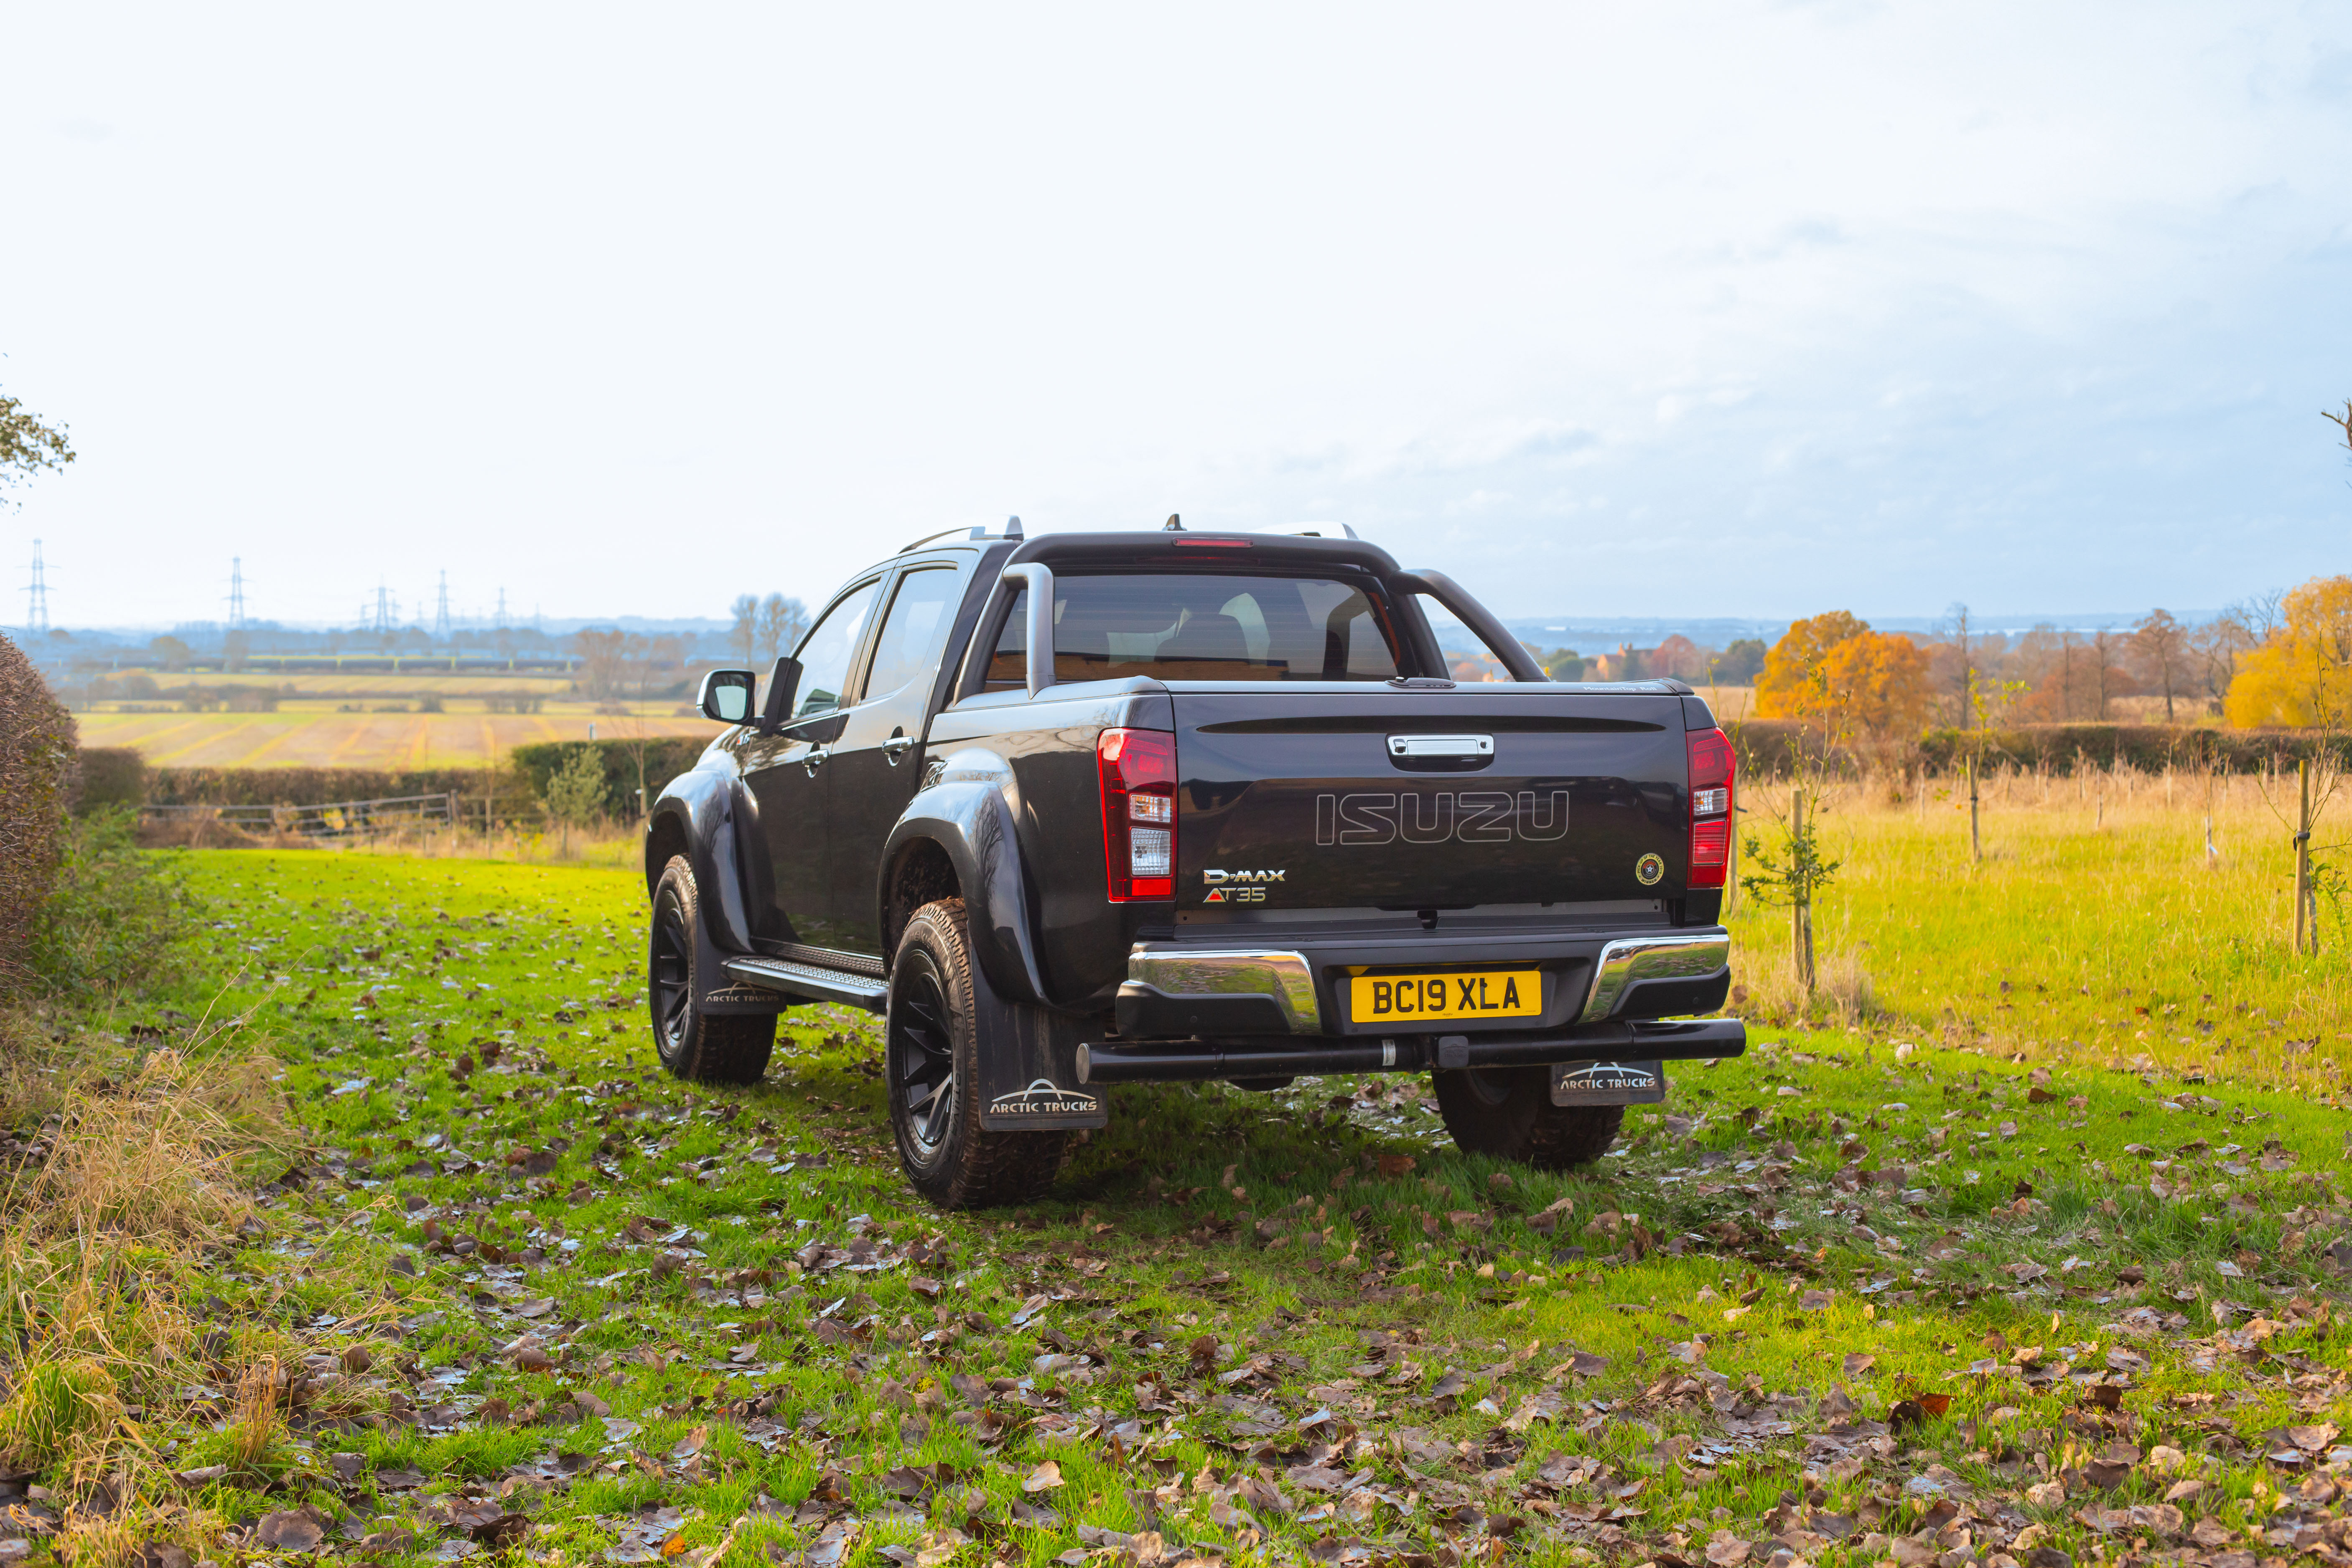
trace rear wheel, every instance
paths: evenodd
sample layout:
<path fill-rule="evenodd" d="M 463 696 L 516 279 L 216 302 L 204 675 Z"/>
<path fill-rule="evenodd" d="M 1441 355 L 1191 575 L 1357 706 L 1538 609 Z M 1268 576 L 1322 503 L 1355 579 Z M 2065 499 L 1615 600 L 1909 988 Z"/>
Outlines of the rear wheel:
<path fill-rule="evenodd" d="M 996 1132 L 980 1127 L 980 1089 L 971 969 L 961 900 L 944 900 L 922 906 L 909 920 L 893 963 L 885 1033 L 886 1071 L 892 1126 L 907 1177 L 919 1193 L 946 1209 L 976 1208 L 1022 1203 L 1043 1195 L 1058 1172 L 1066 1143 L 1063 1132 Z"/>
<path fill-rule="evenodd" d="M 1538 1066 L 1439 1071 L 1432 1077 L 1446 1130 L 1464 1152 L 1507 1159 L 1546 1169 L 1563 1169 L 1589 1163 L 1602 1156 L 1614 1140 L 1622 1121 L 1623 1106 L 1553 1106 L 1549 1100 L 1549 1068 Z"/>
<path fill-rule="evenodd" d="M 697 974 L 698 897 L 690 864 L 683 856 L 670 858 L 656 889 L 649 937 L 647 1002 L 659 1059 L 673 1074 L 684 1079 L 709 1083 L 748 1084 L 761 1080 L 772 1049 L 777 1020 L 772 1015 L 708 1015 L 698 1005 L 711 977 Z"/>

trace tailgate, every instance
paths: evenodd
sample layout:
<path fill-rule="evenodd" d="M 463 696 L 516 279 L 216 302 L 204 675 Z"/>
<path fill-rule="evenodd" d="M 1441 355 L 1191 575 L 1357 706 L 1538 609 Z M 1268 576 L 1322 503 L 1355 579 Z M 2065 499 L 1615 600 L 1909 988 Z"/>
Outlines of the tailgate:
<path fill-rule="evenodd" d="M 1179 911 L 1356 910 L 1577 903 L 1680 897 L 1687 858 L 1686 750 L 1681 700 L 1669 694 L 1578 692 L 1531 685 L 1404 690 L 1388 687 L 1203 689 L 1171 683 L 1177 734 Z"/>

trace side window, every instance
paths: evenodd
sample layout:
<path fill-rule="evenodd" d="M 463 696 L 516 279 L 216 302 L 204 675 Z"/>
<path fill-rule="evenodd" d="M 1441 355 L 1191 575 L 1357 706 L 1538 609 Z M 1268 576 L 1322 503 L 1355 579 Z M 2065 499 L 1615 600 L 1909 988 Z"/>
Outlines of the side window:
<path fill-rule="evenodd" d="M 869 583 L 858 588 L 834 606 L 800 646 L 795 655 L 803 666 L 793 718 L 803 718 L 839 708 L 879 583 Z"/>
<path fill-rule="evenodd" d="M 865 690 L 866 698 L 878 698 L 898 690 L 924 673 L 937 640 L 956 603 L 960 574 L 950 567 L 915 570 L 901 578 L 881 626 Z"/>
<path fill-rule="evenodd" d="M 1016 589 L 990 660 L 982 689 L 994 690 L 1024 688 L 1026 680 L 1027 588 Z"/>

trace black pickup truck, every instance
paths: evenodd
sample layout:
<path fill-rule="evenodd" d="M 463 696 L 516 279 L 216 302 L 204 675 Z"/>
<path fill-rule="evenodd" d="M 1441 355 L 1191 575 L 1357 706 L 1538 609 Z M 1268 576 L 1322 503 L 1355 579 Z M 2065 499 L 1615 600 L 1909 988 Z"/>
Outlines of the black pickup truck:
<path fill-rule="evenodd" d="M 1430 1071 L 1446 1127 L 1464 1149 L 1556 1167 L 1599 1158 L 1630 1103 L 1664 1097 L 1664 1061 L 1739 1055 L 1746 1041 L 1738 1019 L 1699 1019 L 1727 997 L 1728 938 L 1717 921 L 1729 848 L 1735 755 L 1705 703 L 1678 681 L 1554 684 L 1486 610 L 1436 571 L 1410 572 L 1356 538 L 1181 530 L 1023 536 L 1016 518 L 1002 531 L 924 542 L 853 577 L 773 672 L 715 670 L 702 686 L 702 711 L 729 728 L 650 811 L 643 861 L 652 896 L 648 995 L 660 1059 L 701 1081 L 755 1082 L 765 1071 L 780 1011 L 816 1001 L 882 1013 L 889 1110 L 907 1174 L 919 1192 L 951 1207 L 1023 1201 L 1054 1180 L 1070 1131 L 1106 1124 L 1105 1084 L 1213 1079 L 1268 1089 L 1307 1074 Z M 1509 680 L 1454 681 L 1422 601 L 1433 600 L 1486 645 Z"/>

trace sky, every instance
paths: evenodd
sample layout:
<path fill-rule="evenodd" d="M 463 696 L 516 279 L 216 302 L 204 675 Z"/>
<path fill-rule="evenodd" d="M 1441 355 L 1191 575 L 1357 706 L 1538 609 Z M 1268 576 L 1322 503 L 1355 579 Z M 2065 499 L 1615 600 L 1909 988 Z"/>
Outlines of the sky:
<path fill-rule="evenodd" d="M 158 624 L 222 617 L 235 556 L 252 616 L 350 622 L 381 584 L 413 613 L 446 571 L 453 612 L 662 616 L 716 615 L 743 591 L 824 597 L 847 574 L 923 533 L 1021 515 L 1029 530 L 1339 521 L 1516 616 L 1786 616 L 2210 607 L 2346 567 L 2352 466 L 2323 411 L 2352 399 L 2352 9 L 2289 4 L 1759 4 L 1083 6 L 53 5 L 0 0 L 0 389 L 70 428 L 79 461 L 16 489 L 0 525 L 0 622 L 20 621 L 33 540 L 41 539 L 56 625 Z"/>

